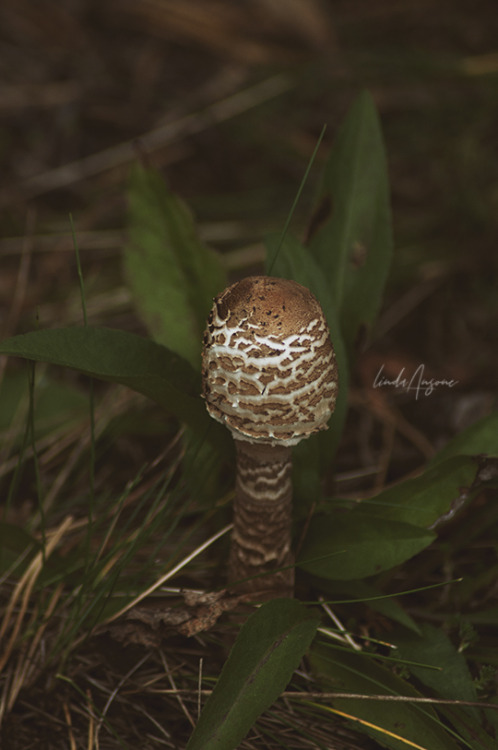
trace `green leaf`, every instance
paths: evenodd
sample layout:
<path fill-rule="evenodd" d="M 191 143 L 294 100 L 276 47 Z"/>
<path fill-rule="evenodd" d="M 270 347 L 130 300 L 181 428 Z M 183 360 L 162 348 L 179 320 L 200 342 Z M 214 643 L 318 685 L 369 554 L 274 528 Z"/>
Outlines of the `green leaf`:
<path fill-rule="evenodd" d="M 210 422 L 201 398 L 199 376 L 186 361 L 163 346 L 133 334 L 118 330 L 86 326 L 36 331 L 7 339 L 0 343 L 0 353 L 19 356 L 29 360 L 42 361 L 75 369 L 85 374 L 107 381 L 123 384 L 149 397 L 173 415 L 199 429 L 207 430 Z"/>
<path fill-rule="evenodd" d="M 452 439 L 447 444 L 431 461 L 429 465 L 432 466 L 451 457 L 459 455 L 481 455 L 498 456 L 498 411 L 496 411 L 478 421 Z"/>
<path fill-rule="evenodd" d="M 443 630 L 424 623 L 421 627 L 421 636 L 403 632 L 395 638 L 397 649 L 396 654 L 402 659 L 436 668 L 432 669 L 412 664 L 408 665 L 410 672 L 424 685 L 441 698 L 445 699 L 474 702 L 478 700 L 475 686 L 464 656 L 457 651 Z M 482 727 L 479 712 L 476 708 L 457 705 L 452 706 L 442 706 L 438 709 L 470 743 L 470 747 L 491 750 L 496 747 L 496 743 Z"/>
<path fill-rule="evenodd" d="M 312 519 L 301 550 L 298 562 L 299 567 L 315 575 L 329 579 L 341 580 L 360 579 L 391 568 L 409 559 L 429 545 L 436 538 L 434 533 L 410 524 L 383 519 L 352 511 L 344 513 L 339 512 L 329 515 L 318 514 Z"/>
<path fill-rule="evenodd" d="M 368 93 L 364 92 L 355 101 L 337 137 L 332 151 L 327 161 L 315 217 L 320 223 L 308 245 L 329 286 L 330 293 L 336 305 L 347 350 L 351 353 L 362 330 L 371 326 L 378 312 L 389 269 L 392 253 L 390 202 L 386 161 L 380 125 L 373 101 Z"/>
<path fill-rule="evenodd" d="M 314 637 L 319 621 L 299 601 L 287 599 L 276 599 L 265 604 L 252 615 L 243 626 L 226 662 L 212 694 L 206 703 L 196 727 L 187 745 L 187 750 L 230 750 L 237 747 L 259 715 L 273 703 L 284 689 Z"/>
<path fill-rule="evenodd" d="M 396 750 L 408 750 L 411 742 L 427 750 L 458 750 L 459 746 L 450 736 L 434 710 L 430 706 L 383 700 L 381 696 L 378 700 L 363 700 L 359 698 L 332 698 L 332 706 L 337 710 L 378 727 L 384 731 L 378 731 L 356 722 L 351 725 L 376 739 L 382 746 Z M 321 684 L 334 691 L 366 695 L 422 697 L 409 683 L 364 653 L 353 653 L 320 645 L 312 647 L 310 658 L 311 665 Z M 403 738 L 406 742 L 392 736 Z"/>
<path fill-rule="evenodd" d="M 129 191 L 129 242 L 124 251 L 124 265 L 129 287 L 132 292 L 136 307 L 154 338 L 187 359 L 195 367 L 199 367 L 202 336 L 213 297 L 226 286 L 226 277 L 219 257 L 199 240 L 193 219 L 186 205 L 168 189 L 162 177 L 154 171 L 137 166 L 132 173 Z"/>
<path fill-rule="evenodd" d="M 421 635 L 403 632 L 396 636 L 397 654 L 400 658 L 421 664 L 435 667 L 435 669 L 428 669 L 423 666 L 409 666 L 410 671 L 421 682 L 442 697 L 449 699 L 469 701 L 477 701 L 476 690 L 464 656 L 458 653 L 448 637 L 442 629 L 426 624 L 421 624 Z"/>
<path fill-rule="evenodd" d="M 458 504 L 460 498 L 470 496 L 468 491 L 474 483 L 479 467 L 475 459 L 466 456 L 449 459 L 429 468 L 418 477 L 403 482 L 387 489 L 375 496 L 363 501 L 357 510 L 384 519 L 400 521 L 423 527 L 429 527 L 451 510 L 454 503 Z"/>

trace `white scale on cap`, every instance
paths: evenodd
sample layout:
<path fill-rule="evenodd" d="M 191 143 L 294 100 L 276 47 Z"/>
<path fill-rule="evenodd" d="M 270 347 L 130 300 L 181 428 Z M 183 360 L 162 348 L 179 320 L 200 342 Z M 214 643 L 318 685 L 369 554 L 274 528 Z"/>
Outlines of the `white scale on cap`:
<path fill-rule="evenodd" d="M 230 287 L 217 297 L 211 312 L 205 337 L 203 356 L 203 388 L 208 410 L 213 417 L 226 425 L 237 439 L 272 445 L 292 446 L 311 434 L 325 428 L 334 409 L 337 391 L 337 371 L 334 353 L 325 317 L 317 300 L 306 288 L 292 281 L 269 277 L 248 277 Z"/>

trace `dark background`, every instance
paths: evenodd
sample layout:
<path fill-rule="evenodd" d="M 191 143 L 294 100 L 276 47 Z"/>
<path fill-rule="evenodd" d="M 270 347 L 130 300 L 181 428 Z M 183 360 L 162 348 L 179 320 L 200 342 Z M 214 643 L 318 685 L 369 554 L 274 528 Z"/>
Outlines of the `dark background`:
<path fill-rule="evenodd" d="M 458 380 L 458 388 L 439 388 L 435 396 L 403 405 L 421 436 L 418 449 L 401 452 L 393 476 L 413 467 L 475 418 L 489 410 L 496 385 L 497 329 L 497 225 L 498 15 L 492 2 L 301 1 L 145 0 L 139 3 L 122 0 L 31 3 L 27 0 L 4 0 L 0 9 L 0 151 L 2 162 L 0 204 L 2 334 L 33 329 L 35 309 L 39 325 L 79 321 L 75 261 L 68 214 L 73 214 L 86 280 L 91 323 L 133 328 L 137 326 L 120 274 L 120 249 L 125 238 L 126 183 L 132 161 L 139 158 L 162 170 L 168 182 L 194 208 L 203 237 L 225 254 L 228 267 L 238 275 L 261 269 L 263 233 L 281 228 L 324 123 L 327 133 L 292 226 L 304 236 L 323 162 L 342 119 L 359 91 L 367 87 L 374 98 L 384 130 L 392 190 L 395 256 L 380 323 L 354 374 L 354 383 L 368 391 L 381 364 L 392 378 L 404 367 L 409 375 L 422 363 L 427 377 Z M 19 267 L 24 256 L 25 273 L 19 290 Z M 390 392 L 388 397 L 404 402 L 401 392 Z"/>

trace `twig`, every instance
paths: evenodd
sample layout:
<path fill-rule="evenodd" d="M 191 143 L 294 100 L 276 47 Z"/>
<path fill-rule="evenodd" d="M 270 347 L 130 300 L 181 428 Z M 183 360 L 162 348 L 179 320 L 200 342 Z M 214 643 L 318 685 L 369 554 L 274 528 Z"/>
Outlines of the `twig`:
<path fill-rule="evenodd" d="M 202 111 L 192 113 L 150 131 L 135 139 L 124 142 L 28 179 L 21 186 L 30 195 L 39 195 L 56 189 L 60 189 L 87 178 L 130 162 L 136 157 L 136 145 L 140 143 L 140 149 L 149 153 L 183 138 L 203 131 L 215 124 L 228 120 L 277 96 L 289 89 L 291 85 L 289 79 L 282 75 L 276 75 L 257 84 L 214 103 Z"/>
<path fill-rule="evenodd" d="M 374 694 L 349 693 L 341 692 L 317 692 L 295 691 L 285 691 L 278 697 L 288 699 L 295 699 L 308 698 L 330 700 L 340 699 L 363 700 L 374 700 L 388 702 L 397 702 L 442 705 L 449 705 L 498 710 L 498 704 L 489 702 L 469 701 L 454 699 L 441 699 L 429 697 Z M 162 689 L 150 691 L 151 692 L 163 695 L 171 695 L 180 694 L 194 698 L 199 694 L 199 690 L 197 689 Z M 200 694 L 207 697 L 211 695 L 213 691 L 212 689 L 201 689 Z"/>

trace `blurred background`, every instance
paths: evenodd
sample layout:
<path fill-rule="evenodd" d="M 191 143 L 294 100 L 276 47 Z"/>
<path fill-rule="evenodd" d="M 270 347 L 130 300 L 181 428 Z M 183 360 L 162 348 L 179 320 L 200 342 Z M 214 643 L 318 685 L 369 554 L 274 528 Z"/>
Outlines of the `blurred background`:
<path fill-rule="evenodd" d="M 224 254 L 228 269 L 236 276 L 260 270 L 263 253 L 261 239 L 267 230 L 281 230 L 323 124 L 327 126 L 324 140 L 292 224 L 294 231 L 304 237 L 320 176 L 320 166 L 333 143 L 337 129 L 358 93 L 367 88 L 376 102 L 384 132 L 392 190 L 395 255 L 384 307 L 373 337 L 359 357 L 351 397 L 353 408 L 372 398 L 372 382 L 382 363 L 386 376 L 395 377 L 403 366 L 411 373 L 422 363 L 427 377 L 458 380 L 458 388 L 441 388 L 430 398 L 401 405 L 415 432 L 399 450 L 399 463 L 391 478 L 417 466 L 450 437 L 491 408 L 495 391 L 498 353 L 496 276 L 497 266 L 498 192 L 496 152 L 498 125 L 498 15 L 492 0 L 467 1 L 345 0 L 147 0 L 78 0 L 31 2 L 27 0 L 3 0 L 0 9 L 0 229 L 2 337 L 41 326 L 82 321 L 69 216 L 73 216 L 84 269 L 90 322 L 141 331 L 121 275 L 120 254 L 126 231 L 126 186 L 131 164 L 138 159 L 161 170 L 171 188 L 182 196 L 194 210 L 204 239 Z M 356 462 L 361 445 L 352 450 L 345 440 L 344 456 Z"/>

